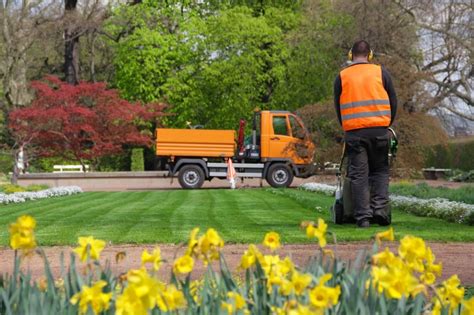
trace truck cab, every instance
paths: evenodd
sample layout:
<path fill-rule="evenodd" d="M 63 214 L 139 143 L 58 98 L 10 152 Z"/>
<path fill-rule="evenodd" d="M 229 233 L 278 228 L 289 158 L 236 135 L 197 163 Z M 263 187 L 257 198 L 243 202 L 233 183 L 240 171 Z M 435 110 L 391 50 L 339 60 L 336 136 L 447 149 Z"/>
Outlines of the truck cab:
<path fill-rule="evenodd" d="M 171 175 L 178 174 L 179 182 L 183 188 L 200 188 L 204 180 L 211 180 L 215 178 L 226 178 L 228 165 L 227 160 L 231 158 L 238 177 L 245 178 L 265 178 L 272 187 L 288 187 L 295 177 L 307 177 L 312 175 L 315 147 L 307 130 L 299 117 L 289 111 L 258 111 L 254 113 L 250 136 L 245 137 L 245 123 L 241 122 L 236 142 L 235 132 L 230 130 L 223 130 L 157 129 L 157 156 L 166 159 L 166 163 Z"/>

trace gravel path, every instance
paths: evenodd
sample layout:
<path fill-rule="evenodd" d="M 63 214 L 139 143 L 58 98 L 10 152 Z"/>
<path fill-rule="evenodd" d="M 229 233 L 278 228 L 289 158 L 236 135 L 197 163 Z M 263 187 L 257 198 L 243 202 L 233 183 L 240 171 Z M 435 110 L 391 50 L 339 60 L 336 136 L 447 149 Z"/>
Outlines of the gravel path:
<path fill-rule="evenodd" d="M 474 270 L 472 262 L 474 261 L 474 243 L 441 243 L 429 242 L 437 261 L 443 262 L 443 280 L 453 274 L 458 274 L 463 284 L 469 286 L 474 285 Z M 152 249 L 154 245 L 108 245 L 102 253 L 101 262 L 110 261 L 113 271 L 118 274 L 132 268 L 139 268 L 142 249 Z M 302 266 L 317 250 L 316 245 L 284 245 L 280 251 L 280 255 L 290 255 L 296 264 Z M 366 242 L 337 244 L 337 248 L 333 245 L 328 246 L 336 251 L 337 256 L 345 260 L 354 260 L 361 250 L 370 250 L 372 245 Z M 168 261 L 160 271 L 160 276 L 165 280 L 169 279 L 171 263 L 176 255 L 181 255 L 185 249 L 181 245 L 160 245 L 163 259 Z M 57 277 L 60 273 L 60 252 L 65 253 L 65 261 L 69 263 L 69 254 L 72 248 L 58 246 L 44 248 L 51 265 L 53 272 Z M 231 270 L 235 270 L 239 263 L 241 256 L 248 245 L 237 245 L 229 244 L 224 247 L 224 254 Z M 10 249 L 0 247 L 0 274 L 12 272 L 14 252 Z M 35 278 L 42 277 L 44 268 L 41 259 L 37 254 L 23 261 L 22 268 L 29 268 Z M 126 258 L 118 264 L 115 260 L 115 255 L 120 252 L 126 252 Z M 197 275 L 202 273 L 204 269 L 202 265 L 197 265 L 194 274 Z M 391 250 L 396 250 L 397 243 L 390 244 Z"/>

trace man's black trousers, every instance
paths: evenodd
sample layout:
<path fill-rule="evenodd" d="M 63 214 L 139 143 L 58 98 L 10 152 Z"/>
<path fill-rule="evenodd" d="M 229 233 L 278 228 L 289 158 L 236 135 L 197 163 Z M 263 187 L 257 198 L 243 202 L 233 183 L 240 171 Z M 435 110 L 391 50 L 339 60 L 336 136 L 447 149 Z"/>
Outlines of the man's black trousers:
<path fill-rule="evenodd" d="M 386 219 L 392 216 L 390 214 L 388 191 L 389 179 L 389 164 L 388 160 L 389 140 L 388 130 L 384 129 L 376 132 L 347 132 L 345 136 L 347 154 L 348 156 L 348 176 L 351 180 L 352 203 L 353 207 L 355 220 L 359 223 L 365 220 L 371 221 L 373 217 L 382 217 Z"/>

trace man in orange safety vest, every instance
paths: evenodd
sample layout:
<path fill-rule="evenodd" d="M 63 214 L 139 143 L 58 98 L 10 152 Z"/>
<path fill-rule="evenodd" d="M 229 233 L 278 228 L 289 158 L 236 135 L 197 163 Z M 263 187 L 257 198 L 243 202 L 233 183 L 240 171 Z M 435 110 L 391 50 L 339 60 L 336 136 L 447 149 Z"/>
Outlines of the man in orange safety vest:
<path fill-rule="evenodd" d="M 341 70 L 334 83 L 334 97 L 335 107 L 339 121 L 345 133 L 345 140 L 348 159 L 348 177 L 351 181 L 351 191 L 354 216 L 358 227 L 365 228 L 369 227 L 371 222 L 381 225 L 389 225 L 391 221 L 391 215 L 388 202 L 389 166 L 388 162 L 389 140 L 389 133 L 388 128 L 393 122 L 396 114 L 397 106 L 396 94 L 389 73 L 381 66 L 369 63 L 373 56 L 370 46 L 364 39 L 354 43 L 349 53 L 350 65 Z"/>

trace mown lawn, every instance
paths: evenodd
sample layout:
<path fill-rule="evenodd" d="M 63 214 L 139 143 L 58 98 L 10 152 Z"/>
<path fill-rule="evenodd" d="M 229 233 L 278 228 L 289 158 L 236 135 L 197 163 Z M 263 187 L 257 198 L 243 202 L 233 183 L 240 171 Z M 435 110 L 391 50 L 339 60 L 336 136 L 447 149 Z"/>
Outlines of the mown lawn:
<path fill-rule="evenodd" d="M 38 220 L 37 239 L 41 245 L 75 244 L 78 236 L 85 236 L 89 235 L 116 243 L 178 243 L 186 240 L 191 229 L 197 226 L 203 229 L 213 227 L 217 229 L 226 242 L 237 243 L 260 242 L 265 232 L 273 230 L 281 234 L 283 243 L 301 243 L 308 242 L 303 231 L 299 230 L 299 223 L 304 220 L 315 220 L 319 217 L 329 220 L 328 209 L 334 198 L 314 193 L 292 189 L 286 190 L 254 189 L 237 190 L 217 189 L 204 189 L 195 191 L 183 190 L 149 191 L 139 192 L 93 192 L 72 196 L 35 201 L 19 204 L 0 206 L 0 245 L 8 245 L 8 224 L 23 214 L 30 214 Z M 474 241 L 474 227 L 450 223 L 441 220 L 418 217 L 395 210 L 393 212 L 393 226 L 398 237 L 408 233 L 423 237 L 428 240 L 455 241 Z M 385 229 L 375 226 L 366 230 L 360 230 L 351 225 L 337 226 L 330 223 L 329 230 L 336 232 L 339 241 L 369 240 L 376 232 Z"/>

